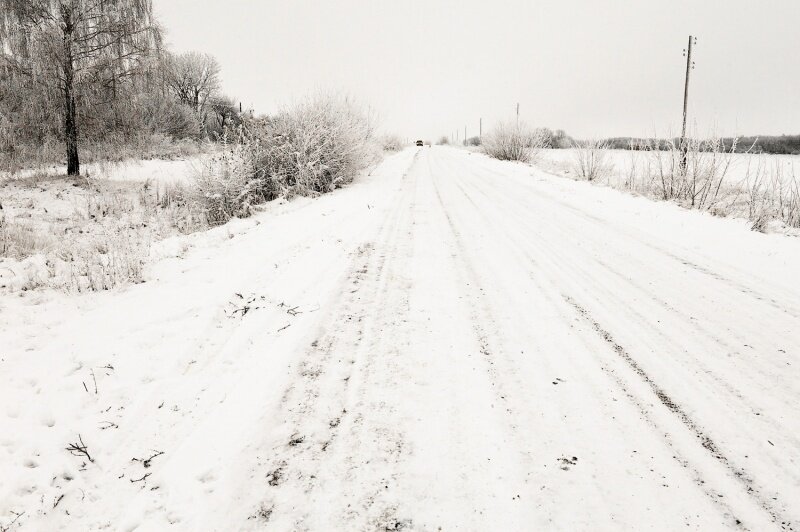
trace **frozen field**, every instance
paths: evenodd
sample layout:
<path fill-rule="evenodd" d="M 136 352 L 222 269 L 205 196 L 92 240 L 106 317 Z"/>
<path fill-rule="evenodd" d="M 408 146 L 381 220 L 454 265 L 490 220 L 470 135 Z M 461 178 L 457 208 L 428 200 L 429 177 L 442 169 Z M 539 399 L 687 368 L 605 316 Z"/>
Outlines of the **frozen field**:
<path fill-rule="evenodd" d="M 748 168 L 751 176 L 760 162 L 771 169 L 776 165 L 781 165 L 788 176 L 794 174 L 800 181 L 800 155 L 749 154 L 737 153 L 731 155 L 731 162 L 729 170 L 725 177 L 725 183 L 730 186 L 748 185 Z M 604 180 L 612 182 L 623 180 L 632 175 L 637 176 L 642 176 L 642 169 L 653 156 L 652 152 L 612 149 L 607 151 L 608 170 Z M 575 154 L 575 149 L 546 149 L 541 151 L 541 163 L 543 167 L 561 173 L 574 173 L 573 169 Z"/>
<path fill-rule="evenodd" d="M 160 244 L 161 257 L 146 270 L 146 283 L 116 291 L 72 297 L 44 291 L 0 296 L 0 527 L 13 521 L 24 530 L 605 530 L 797 530 L 800 526 L 800 240 L 752 232 L 742 220 L 723 219 L 456 149 L 435 147 L 402 151 L 347 188 L 322 197 L 274 204 L 256 217 Z"/>
<path fill-rule="evenodd" d="M 128 160 L 120 162 L 111 162 L 89 163 L 82 166 L 81 173 L 90 177 L 120 181 L 145 181 L 150 180 L 159 182 L 170 181 L 185 181 L 191 178 L 192 174 L 202 167 L 205 160 L 211 155 L 198 155 L 186 159 L 172 160 L 155 159 L 151 160 Z M 49 166 L 37 169 L 25 170 L 11 174 L 0 172 L 0 181 L 15 179 L 26 179 L 34 177 L 46 177 L 62 175 L 66 173 L 65 167 L 59 166 Z"/>

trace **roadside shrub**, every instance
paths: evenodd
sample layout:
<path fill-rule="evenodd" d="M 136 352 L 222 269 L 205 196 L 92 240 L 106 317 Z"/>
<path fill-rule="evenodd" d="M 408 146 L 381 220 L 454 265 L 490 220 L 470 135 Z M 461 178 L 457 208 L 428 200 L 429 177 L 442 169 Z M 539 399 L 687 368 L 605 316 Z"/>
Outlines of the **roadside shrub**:
<path fill-rule="evenodd" d="M 747 206 L 747 213 L 752 229 L 756 231 L 765 232 L 772 221 L 777 220 L 789 227 L 800 228 L 800 181 L 796 174 L 794 164 L 760 155 L 755 159 L 748 159 L 746 173 L 743 185 L 745 189 L 745 202 Z"/>
<path fill-rule="evenodd" d="M 547 140 L 540 130 L 533 130 L 524 124 L 514 125 L 502 122 L 483 138 L 483 148 L 487 155 L 500 160 L 527 162 L 535 161 L 541 149 L 547 147 Z"/>
<path fill-rule="evenodd" d="M 605 141 L 599 140 L 586 140 L 584 141 L 573 141 L 573 149 L 572 168 L 578 176 L 589 181 L 593 181 L 599 178 L 606 176 L 610 170 L 610 166 L 608 162 L 608 145 Z"/>
<path fill-rule="evenodd" d="M 468 138 L 465 142 L 465 146 L 480 146 L 481 144 L 481 138 L 477 136 L 476 136 Z"/>
<path fill-rule="evenodd" d="M 399 136 L 395 135 L 385 135 L 380 139 L 380 143 L 384 151 L 398 151 L 402 150 L 404 146 L 404 142 Z"/>
<path fill-rule="evenodd" d="M 446 136 L 441 136 L 437 142 L 437 145 L 449 145 L 449 138 Z"/>
<path fill-rule="evenodd" d="M 166 98 L 158 94 L 142 94 L 137 101 L 137 110 L 145 129 L 153 133 L 158 133 L 169 136 L 174 139 L 200 139 L 203 131 L 203 125 L 195 112 L 188 106 L 180 103 L 171 98 Z"/>
<path fill-rule="evenodd" d="M 705 209 L 713 208 L 723 197 L 723 184 L 730 168 L 736 148 L 735 141 L 728 150 L 720 137 L 713 136 L 707 139 L 687 138 L 685 147 L 678 141 L 669 140 L 661 143 L 646 143 L 642 146 L 654 160 L 651 166 L 656 173 L 656 179 L 658 194 L 663 200 L 671 200 L 687 204 L 690 208 Z"/>
<path fill-rule="evenodd" d="M 248 216 L 254 205 L 283 196 L 323 194 L 349 183 L 364 169 L 378 158 L 378 145 L 371 118 L 349 99 L 336 96 L 318 96 L 284 110 L 272 117 L 247 121 L 238 129 L 235 140 L 231 143 L 224 141 L 225 153 L 214 160 L 198 178 L 198 187 L 210 223 L 223 223 L 232 216 Z"/>
<path fill-rule="evenodd" d="M 375 160 L 373 125 L 368 115 L 348 99 L 334 96 L 322 96 L 311 99 L 281 113 L 269 120 L 260 137 L 265 146 L 256 162 L 258 172 L 271 183 L 281 183 L 281 188 L 292 194 L 312 195 L 331 191 L 352 181 L 358 173 Z M 276 197 L 269 183 L 264 191 L 267 197 Z"/>
<path fill-rule="evenodd" d="M 211 225 L 220 225 L 235 217 L 244 218 L 251 214 L 253 206 L 266 200 L 263 194 L 263 184 L 255 165 L 260 144 L 253 136 L 243 135 L 238 143 L 230 144 L 225 140 L 223 145 L 227 148 L 219 155 L 211 159 L 195 177 L 196 197 L 202 208 L 207 222 Z"/>

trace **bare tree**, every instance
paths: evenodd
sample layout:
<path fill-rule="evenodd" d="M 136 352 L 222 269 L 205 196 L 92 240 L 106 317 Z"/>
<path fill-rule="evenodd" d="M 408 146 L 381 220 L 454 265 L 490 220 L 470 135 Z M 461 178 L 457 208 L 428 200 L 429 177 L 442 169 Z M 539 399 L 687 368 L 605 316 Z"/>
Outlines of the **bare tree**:
<path fill-rule="evenodd" d="M 118 85 L 138 71 L 152 50 L 160 46 L 160 32 L 153 19 L 152 0 L 0 0 L 0 68 L 6 76 L 23 76 L 60 93 L 63 111 L 63 131 L 66 148 L 68 175 L 79 175 L 78 132 L 79 127 L 77 109 L 82 93 L 105 89 L 115 98 Z"/>
<path fill-rule="evenodd" d="M 204 122 L 208 106 L 218 95 L 220 87 L 220 66 L 216 59 L 209 54 L 204 54 L 197 52 L 188 52 L 181 54 L 167 56 L 165 79 L 168 88 L 180 102 L 192 108 Z"/>

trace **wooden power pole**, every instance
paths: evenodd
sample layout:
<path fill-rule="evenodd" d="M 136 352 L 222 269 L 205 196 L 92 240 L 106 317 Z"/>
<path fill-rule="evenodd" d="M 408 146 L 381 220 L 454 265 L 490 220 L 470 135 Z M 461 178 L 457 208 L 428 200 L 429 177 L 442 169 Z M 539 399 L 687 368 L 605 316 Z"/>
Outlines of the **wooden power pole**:
<path fill-rule="evenodd" d="M 683 107 L 682 128 L 680 146 L 681 151 L 680 168 L 682 175 L 685 175 L 687 170 L 688 148 L 688 143 L 686 137 L 689 89 L 690 73 L 694 68 L 694 63 L 692 60 L 692 52 L 693 46 L 696 42 L 696 38 L 689 35 L 688 47 L 684 52 L 686 59 L 685 81 Z"/>
<path fill-rule="evenodd" d="M 479 120 L 479 139 L 481 142 L 482 144 L 482 116 Z"/>

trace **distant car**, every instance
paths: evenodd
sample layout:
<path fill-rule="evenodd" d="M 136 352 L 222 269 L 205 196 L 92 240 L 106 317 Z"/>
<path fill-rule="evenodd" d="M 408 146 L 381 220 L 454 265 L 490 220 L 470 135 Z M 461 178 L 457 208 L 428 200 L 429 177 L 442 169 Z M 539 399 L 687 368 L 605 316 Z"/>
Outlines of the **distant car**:
<path fill-rule="evenodd" d="M 417 140 L 416 142 L 416 146 L 420 147 L 424 146 L 424 142 L 421 140 Z"/>

